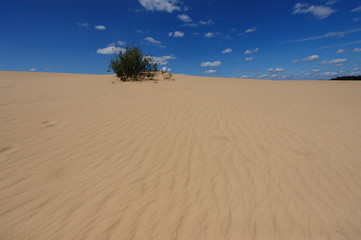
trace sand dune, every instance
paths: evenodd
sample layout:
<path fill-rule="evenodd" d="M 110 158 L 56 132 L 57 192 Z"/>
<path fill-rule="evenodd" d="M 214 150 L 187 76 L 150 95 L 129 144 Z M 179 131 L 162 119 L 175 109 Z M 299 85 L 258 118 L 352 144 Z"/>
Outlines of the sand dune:
<path fill-rule="evenodd" d="M 118 83 L 114 76 L 69 74 L 11 72 L 0 72 L 0 239 L 34 239 L 38 240 L 61 239 L 183 239 L 187 240 L 214 239 L 361 239 L 361 82 L 285 81 L 248 80 L 174 75 L 174 81 Z"/>

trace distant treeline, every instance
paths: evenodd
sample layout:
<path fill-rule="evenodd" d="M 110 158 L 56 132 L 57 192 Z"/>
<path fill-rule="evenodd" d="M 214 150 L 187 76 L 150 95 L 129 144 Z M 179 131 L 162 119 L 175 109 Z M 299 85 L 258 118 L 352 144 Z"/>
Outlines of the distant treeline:
<path fill-rule="evenodd" d="M 361 75 L 357 76 L 343 76 L 330 79 L 332 80 L 361 80 Z"/>

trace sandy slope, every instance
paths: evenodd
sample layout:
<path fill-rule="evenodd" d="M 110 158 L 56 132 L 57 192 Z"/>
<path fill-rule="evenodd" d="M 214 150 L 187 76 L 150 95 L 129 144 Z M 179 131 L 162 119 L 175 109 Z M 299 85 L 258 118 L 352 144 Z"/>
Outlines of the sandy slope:
<path fill-rule="evenodd" d="M 112 83 L 114 76 L 38 73 L 0 72 L 0 239 L 34 239 L 38 240 L 61 239 L 182 239 L 186 240 L 215 239 L 361 239 L 361 82 L 283 81 L 248 80 L 175 76 L 176 81 L 131 83 Z"/>

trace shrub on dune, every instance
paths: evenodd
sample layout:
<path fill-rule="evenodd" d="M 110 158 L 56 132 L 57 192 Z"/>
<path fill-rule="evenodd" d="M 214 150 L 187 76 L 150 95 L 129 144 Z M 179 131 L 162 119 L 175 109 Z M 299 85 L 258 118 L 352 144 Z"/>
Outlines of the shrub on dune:
<path fill-rule="evenodd" d="M 142 53 L 142 49 L 132 44 L 128 44 L 124 52 L 121 51 L 112 58 L 109 65 L 108 72 L 113 71 L 116 75 L 121 81 L 140 81 L 144 79 L 144 77 L 151 79 L 153 78 L 157 69 L 157 63 L 153 62 L 153 58 L 151 55 L 145 56 Z"/>

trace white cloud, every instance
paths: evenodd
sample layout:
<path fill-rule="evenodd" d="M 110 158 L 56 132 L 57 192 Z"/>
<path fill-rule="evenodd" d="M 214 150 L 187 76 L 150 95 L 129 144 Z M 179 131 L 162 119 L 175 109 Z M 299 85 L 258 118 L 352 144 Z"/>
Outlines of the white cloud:
<path fill-rule="evenodd" d="M 164 67 L 160 69 L 164 71 L 165 72 L 169 72 L 167 73 L 171 72 L 171 68 Z"/>
<path fill-rule="evenodd" d="M 211 38 L 215 36 L 215 33 L 209 32 L 207 32 L 204 36 L 208 38 Z"/>
<path fill-rule="evenodd" d="M 320 69 L 313 69 L 312 72 L 317 73 L 315 72 L 320 72 Z"/>
<path fill-rule="evenodd" d="M 170 36 L 179 37 L 183 37 L 184 36 L 184 32 L 180 31 L 173 31 L 175 32 L 170 32 L 169 31 L 168 36 L 172 37 Z"/>
<path fill-rule="evenodd" d="M 30 68 L 29 71 L 36 71 L 36 68 Z"/>
<path fill-rule="evenodd" d="M 326 18 L 336 11 L 332 8 L 328 6 L 320 6 L 312 5 L 310 6 L 307 2 L 306 4 L 300 3 L 296 3 L 294 7 L 294 12 L 293 10 L 292 14 L 304 14 L 309 13 L 313 14 L 316 18 L 320 19 L 324 19 Z"/>
<path fill-rule="evenodd" d="M 294 75 L 292 74 L 283 74 L 285 75 L 281 76 L 281 78 L 286 79 L 290 79 L 294 77 Z"/>
<path fill-rule="evenodd" d="M 320 39 L 325 38 L 330 38 L 334 37 L 341 38 L 345 36 L 347 34 L 361 31 L 361 28 L 356 28 L 358 29 L 354 29 L 338 32 L 331 32 L 321 35 L 313 37 L 306 38 L 290 41 L 289 41 L 285 43 L 296 42 L 302 42 L 307 41 Z"/>
<path fill-rule="evenodd" d="M 327 61 L 323 61 L 319 64 L 324 65 L 337 64 L 346 62 L 347 61 L 349 60 L 347 59 L 332 59 L 334 60 Z"/>
<path fill-rule="evenodd" d="M 339 54 L 346 52 L 346 50 L 341 48 L 339 49 L 334 53 Z"/>
<path fill-rule="evenodd" d="M 361 43 L 361 40 L 356 41 L 350 42 L 349 42 L 338 44 L 327 46 L 325 46 L 317 49 L 324 49 L 336 47 L 348 45 L 357 44 L 357 43 Z"/>
<path fill-rule="evenodd" d="M 252 28 L 248 28 L 245 32 L 248 33 L 255 32 L 257 28 L 256 26 Z"/>
<path fill-rule="evenodd" d="M 249 75 L 241 75 L 240 78 L 249 78 Z"/>
<path fill-rule="evenodd" d="M 269 68 L 268 71 L 270 72 L 277 73 L 281 72 L 286 71 L 286 69 L 280 68 Z"/>
<path fill-rule="evenodd" d="M 265 78 L 269 76 L 269 74 L 262 74 L 257 76 L 259 77 L 257 78 Z"/>
<path fill-rule="evenodd" d="M 168 62 L 168 60 L 175 59 L 177 58 L 173 55 L 168 55 L 170 56 L 154 57 L 152 58 L 153 62 L 155 62 L 159 64 L 160 65 L 166 65 Z"/>
<path fill-rule="evenodd" d="M 123 52 L 123 54 L 126 50 L 127 49 L 120 47 L 126 44 L 126 42 L 122 41 L 117 41 L 116 43 L 112 43 L 107 45 L 108 46 L 104 48 L 100 48 L 95 51 L 99 54 L 117 54 L 121 52 Z"/>
<path fill-rule="evenodd" d="M 336 3 L 337 2 L 339 1 L 337 0 L 330 0 L 326 2 L 326 5 L 332 5 Z"/>
<path fill-rule="evenodd" d="M 87 28 L 91 26 L 91 24 L 87 23 L 81 23 L 77 22 L 76 24 L 80 27 L 84 27 Z"/>
<path fill-rule="evenodd" d="M 155 45 L 161 44 L 161 41 L 155 40 L 155 39 L 151 37 L 147 37 L 145 38 L 144 39 L 144 40 Z"/>
<path fill-rule="evenodd" d="M 118 41 L 116 42 L 119 46 L 123 46 L 126 45 L 126 42 L 124 41 Z"/>
<path fill-rule="evenodd" d="M 195 23 L 186 23 L 181 26 L 191 27 L 195 27 L 199 26 Z"/>
<path fill-rule="evenodd" d="M 180 11 L 181 9 L 181 7 L 177 5 L 179 1 L 175 0 L 139 0 L 139 3 L 146 9 L 152 11 L 165 11 L 169 13 L 171 13 L 174 11 Z"/>
<path fill-rule="evenodd" d="M 216 67 L 221 65 L 221 62 L 220 61 L 217 61 L 213 62 L 203 62 L 201 63 L 201 67 Z"/>
<path fill-rule="evenodd" d="M 102 25 L 97 25 L 96 24 L 95 29 L 100 30 L 106 30 L 106 27 Z"/>
<path fill-rule="evenodd" d="M 247 50 L 243 53 L 246 54 L 250 54 L 258 52 L 259 48 L 257 48 L 253 50 Z"/>
<path fill-rule="evenodd" d="M 222 54 L 227 53 L 233 52 L 232 51 L 232 49 L 230 48 L 226 48 L 228 49 L 224 49 L 222 52 Z"/>
<path fill-rule="evenodd" d="M 356 48 L 352 50 L 354 51 L 352 52 L 361 52 L 361 48 Z"/>
<path fill-rule="evenodd" d="M 125 52 L 125 49 L 120 47 L 114 46 L 109 46 L 105 48 L 100 48 L 95 51 L 99 54 L 116 54 L 120 52 Z"/>
<path fill-rule="evenodd" d="M 216 70 L 208 70 L 203 73 L 208 75 L 211 74 L 215 74 L 216 72 Z"/>
<path fill-rule="evenodd" d="M 356 17 L 354 17 L 353 20 L 353 22 L 356 22 L 360 20 L 360 18 Z"/>
<path fill-rule="evenodd" d="M 351 12 L 361 12 L 361 6 L 359 6 L 351 10 Z"/>
<path fill-rule="evenodd" d="M 252 61 L 253 59 L 253 57 L 247 57 L 246 56 L 245 61 Z"/>
<path fill-rule="evenodd" d="M 185 14 L 180 14 L 182 15 L 178 15 L 177 18 L 184 22 L 192 22 L 192 20 L 189 16 Z"/>
<path fill-rule="evenodd" d="M 192 35 L 197 36 L 199 36 L 199 33 L 197 32 L 192 32 Z"/>
<path fill-rule="evenodd" d="M 200 21 L 199 24 L 204 25 L 211 25 L 215 23 L 215 22 L 210 19 L 206 20 L 208 21 Z"/>
<path fill-rule="evenodd" d="M 305 62 L 312 61 L 320 59 L 321 58 L 317 55 L 312 55 L 307 57 L 306 57 L 301 60 L 297 60 L 297 59 L 290 61 L 293 63 L 301 62 Z"/>
<path fill-rule="evenodd" d="M 331 76 L 337 75 L 340 73 L 335 71 L 334 71 L 332 72 L 325 72 L 324 75 Z"/>

